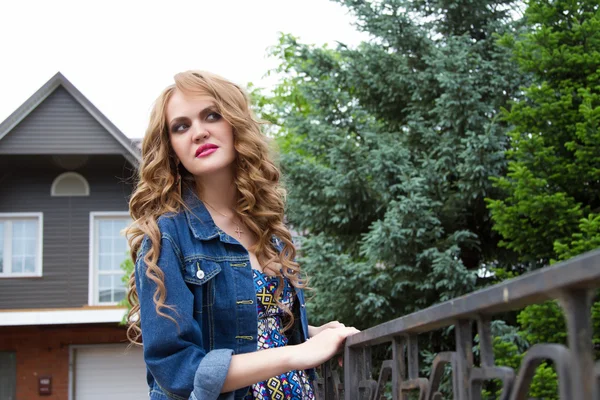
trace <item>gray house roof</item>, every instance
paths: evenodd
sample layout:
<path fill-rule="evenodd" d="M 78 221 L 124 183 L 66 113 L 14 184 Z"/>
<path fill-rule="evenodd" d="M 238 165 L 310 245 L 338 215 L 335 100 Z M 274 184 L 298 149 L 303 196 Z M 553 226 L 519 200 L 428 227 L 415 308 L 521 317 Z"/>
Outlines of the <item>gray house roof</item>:
<path fill-rule="evenodd" d="M 50 95 L 67 97 L 71 96 L 93 119 L 89 119 L 100 129 L 103 128 L 107 132 L 118 142 L 117 148 L 123 147 L 119 151 L 127 160 L 135 166 L 138 166 L 140 159 L 140 152 L 138 147 L 136 141 L 128 138 L 85 97 L 80 91 L 59 72 L 58 72 L 5 120 L 0 125 L 0 141 L 12 131 L 43 103 Z M 83 124 L 89 124 L 89 121 L 83 121 Z M 62 94 L 65 90 L 67 94 Z"/>

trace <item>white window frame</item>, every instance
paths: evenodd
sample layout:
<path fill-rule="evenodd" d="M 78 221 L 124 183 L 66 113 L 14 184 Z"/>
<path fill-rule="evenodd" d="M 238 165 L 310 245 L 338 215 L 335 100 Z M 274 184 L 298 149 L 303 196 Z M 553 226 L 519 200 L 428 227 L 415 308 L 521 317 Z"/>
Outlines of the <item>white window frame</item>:
<path fill-rule="evenodd" d="M 5 230 L 4 251 L 4 256 L 5 260 L 9 260 L 4 267 L 4 271 L 0 273 L 0 278 L 17 278 L 38 277 L 42 277 L 43 271 L 43 212 L 24 212 L 22 213 L 0 213 L 0 219 L 9 221 L 21 219 L 37 219 L 38 225 L 36 259 L 35 263 L 36 269 L 34 273 L 18 273 L 6 272 L 12 256 L 12 237 L 8 235 L 8 230 Z M 10 243 L 7 239 L 10 238 Z"/>
<path fill-rule="evenodd" d="M 65 172 L 56 177 L 53 182 L 51 186 L 51 197 L 63 197 L 70 196 L 75 197 L 90 196 L 90 187 L 88 182 L 85 177 L 78 173 L 74 172 Z M 84 188 L 84 194 L 76 193 L 57 194 L 56 189 L 62 180 L 67 178 L 75 178 L 79 180 L 82 184 Z"/>
<path fill-rule="evenodd" d="M 129 212 L 124 211 L 122 212 L 90 212 L 89 231 L 89 267 L 88 290 L 88 305 L 93 306 L 106 306 L 117 305 L 119 302 L 106 302 L 100 303 L 98 296 L 98 284 L 96 262 L 95 264 L 96 259 L 97 249 L 95 241 L 95 221 L 104 218 L 114 218 L 127 217 L 131 222 Z M 129 249 L 129 245 L 127 242 L 127 249 Z"/>

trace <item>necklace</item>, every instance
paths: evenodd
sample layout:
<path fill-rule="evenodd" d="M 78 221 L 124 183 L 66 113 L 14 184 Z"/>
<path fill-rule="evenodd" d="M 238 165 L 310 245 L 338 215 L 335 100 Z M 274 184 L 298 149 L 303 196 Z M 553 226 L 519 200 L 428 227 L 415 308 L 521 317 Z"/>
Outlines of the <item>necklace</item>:
<path fill-rule="evenodd" d="M 204 203 L 214 211 L 223 216 L 227 218 L 232 220 L 236 227 L 235 231 L 238 237 L 238 239 L 242 239 L 241 238 L 242 233 L 244 233 L 241 229 L 239 224 L 233 220 L 233 216 L 229 216 L 219 211 L 214 207 L 205 201 L 203 201 Z"/>

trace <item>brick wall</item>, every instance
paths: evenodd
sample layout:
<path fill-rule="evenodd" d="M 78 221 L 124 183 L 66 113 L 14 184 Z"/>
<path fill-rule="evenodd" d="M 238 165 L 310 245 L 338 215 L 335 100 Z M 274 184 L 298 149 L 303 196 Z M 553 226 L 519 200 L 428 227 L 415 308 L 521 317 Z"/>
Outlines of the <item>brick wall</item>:
<path fill-rule="evenodd" d="M 69 370 L 69 345 L 88 344 L 126 343 L 125 328 L 121 327 L 116 324 L 95 324 L 89 325 L 32 326 L 12 327 L 0 327 L 0 351 L 16 352 L 17 371 L 16 400 L 68 400 Z M 38 396 L 38 376 L 52 376 L 52 395 Z"/>

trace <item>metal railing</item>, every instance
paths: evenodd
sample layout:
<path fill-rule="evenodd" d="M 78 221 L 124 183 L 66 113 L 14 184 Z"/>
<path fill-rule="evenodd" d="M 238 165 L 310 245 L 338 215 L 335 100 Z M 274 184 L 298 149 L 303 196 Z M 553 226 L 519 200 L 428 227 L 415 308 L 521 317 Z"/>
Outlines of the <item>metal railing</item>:
<path fill-rule="evenodd" d="M 440 383 L 446 365 L 451 366 L 452 382 L 452 398 L 456 400 L 482 400 L 482 383 L 496 378 L 502 382 L 501 400 L 527 400 L 535 370 L 542 362 L 550 360 L 556 369 L 560 400 L 599 400 L 600 364 L 594 365 L 591 313 L 592 300 L 600 284 L 600 251 L 594 251 L 555 265 L 547 267 L 397 319 L 373 327 L 348 338 L 345 345 L 343 363 L 343 386 L 335 369 L 328 362 L 321 367 L 321 377 L 316 384 L 320 399 L 335 400 L 343 398 L 347 400 L 381 399 L 386 385 L 391 384 L 392 400 L 408 400 L 408 392 L 418 392 L 418 400 L 441 400 Z M 564 312 L 567 331 L 567 346 L 560 344 L 534 344 L 525 354 L 518 372 L 508 367 L 495 365 L 490 324 L 493 315 L 556 299 Z M 455 351 L 438 353 L 433 361 L 430 377 L 419 377 L 419 360 L 418 335 L 450 326 L 454 327 Z M 377 381 L 372 376 L 371 347 L 387 343 L 391 345 L 392 359 L 383 361 Z M 473 341 L 473 321 L 479 336 L 479 366 L 474 366 Z"/>

